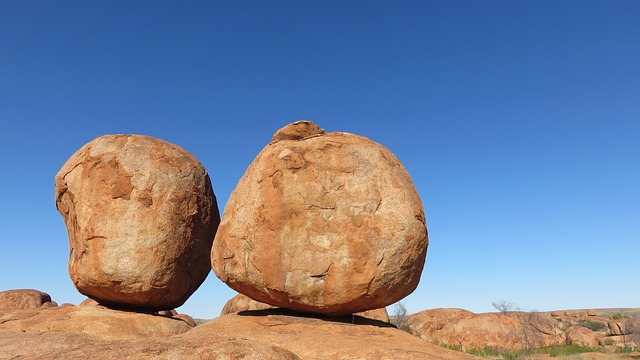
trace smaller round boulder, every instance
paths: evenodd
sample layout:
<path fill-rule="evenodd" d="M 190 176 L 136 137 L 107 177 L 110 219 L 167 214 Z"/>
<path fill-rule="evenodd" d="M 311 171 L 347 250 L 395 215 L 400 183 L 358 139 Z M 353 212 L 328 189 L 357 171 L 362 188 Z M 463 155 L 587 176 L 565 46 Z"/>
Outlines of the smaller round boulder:
<path fill-rule="evenodd" d="M 51 301 L 51 298 L 49 294 L 33 289 L 18 289 L 14 290 L 9 290 L 0 292 L 0 309 L 35 309 L 43 307 L 56 307 L 55 303 Z"/>

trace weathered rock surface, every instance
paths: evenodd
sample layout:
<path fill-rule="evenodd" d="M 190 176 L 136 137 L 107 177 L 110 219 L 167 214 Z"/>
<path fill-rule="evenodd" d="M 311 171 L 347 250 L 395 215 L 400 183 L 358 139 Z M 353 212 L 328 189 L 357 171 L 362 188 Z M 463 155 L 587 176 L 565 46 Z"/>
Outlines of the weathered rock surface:
<path fill-rule="evenodd" d="M 217 318 L 197 327 L 186 335 L 191 336 L 205 337 L 209 334 L 232 334 L 236 337 L 250 339 L 256 342 L 271 344 L 291 351 L 302 359 L 475 359 L 480 358 L 458 352 L 452 351 L 424 341 L 384 322 L 358 317 L 345 316 L 337 318 L 292 316 L 288 310 L 277 309 L 273 310 L 253 311 L 241 314 L 233 314 Z"/>
<path fill-rule="evenodd" d="M 154 337 L 166 337 L 186 332 L 193 327 L 181 319 L 172 317 L 114 310 L 102 307 L 90 299 L 79 306 L 68 306 L 52 308 L 23 310 L 6 310 L 0 311 L 0 332 L 5 331 L 39 333 L 53 331 L 71 333 L 80 333 L 90 337 L 105 340 L 113 340 L 136 339 Z"/>
<path fill-rule="evenodd" d="M 490 346 L 505 349 L 520 349 L 526 346 L 539 347 L 543 346 L 564 344 L 565 338 L 562 332 L 551 318 L 527 313 L 511 312 L 507 315 L 499 313 L 491 313 L 477 314 L 461 309 L 435 309 L 423 311 L 409 316 L 407 321 L 412 330 L 418 333 L 420 337 L 430 342 L 461 346 L 465 350 Z"/>
<path fill-rule="evenodd" d="M 220 316 L 236 313 L 244 311 L 261 310 L 276 309 L 277 307 L 264 303 L 256 301 L 242 294 L 238 294 L 228 301 L 225 304 L 220 314 Z M 354 315 L 389 323 L 389 316 L 385 307 L 380 309 L 368 310 L 368 311 L 356 313 Z"/>
<path fill-rule="evenodd" d="M 346 133 L 327 133 L 311 122 L 298 122 L 280 129 L 249 167 L 229 199 L 212 250 L 212 266 L 217 276 L 235 290 L 261 302 L 299 311 L 332 314 L 345 314 L 385 307 L 403 298 L 416 288 L 423 268 L 428 243 L 424 212 L 420 199 L 409 176 L 403 166 L 388 149 L 366 138 Z"/>
<path fill-rule="evenodd" d="M 611 335 L 625 335 L 625 329 L 624 322 L 621 320 L 612 320 L 607 323 L 608 326 L 610 331 Z"/>
<path fill-rule="evenodd" d="M 572 344 L 592 347 L 594 348 L 600 345 L 599 339 L 604 335 L 599 335 L 595 333 L 591 330 L 587 328 L 580 326 L 571 326 L 566 329 L 566 333 L 567 343 Z"/>
<path fill-rule="evenodd" d="M 200 162 L 184 149 L 159 139 L 138 135 L 106 135 L 91 141 L 76 152 L 62 167 L 55 179 L 56 205 L 65 220 L 70 242 L 69 273 L 77 289 L 82 293 L 107 305 L 153 310 L 171 309 L 180 306 L 202 283 L 210 270 L 210 255 L 211 245 L 219 220 L 217 205 L 208 174 Z"/>
<path fill-rule="evenodd" d="M 389 323 L 390 321 L 389 315 L 386 309 L 387 308 L 382 308 L 378 309 L 368 310 L 366 311 L 353 314 L 355 315 L 384 322 Z"/>
<path fill-rule="evenodd" d="M 58 309 L 30 310 L 14 310 L 15 314 L 22 314 L 22 326 L 8 325 L 19 320 L 0 321 L 0 359 L 18 358 L 41 359 L 63 358 L 68 359 L 102 358 L 115 359 L 289 359 L 423 359 L 445 360 L 480 358 L 446 349 L 429 343 L 385 323 L 369 319 L 348 316 L 337 318 L 293 316 L 291 312 L 282 309 L 246 312 L 242 315 L 233 314 L 214 319 L 189 331 L 173 336 L 160 336 L 150 337 L 141 333 L 135 336 L 114 338 L 106 337 L 108 331 L 122 333 L 125 329 L 106 328 L 100 318 L 119 311 L 101 308 L 104 313 L 94 318 L 96 327 L 103 328 L 101 334 L 88 332 L 90 324 L 86 323 L 86 327 L 74 326 L 61 327 L 54 324 L 61 322 L 71 322 L 85 315 L 60 311 L 63 307 Z M 89 304 L 73 308 L 77 310 L 88 309 L 94 311 L 101 307 Z M 151 318 L 162 318 L 162 316 L 142 315 L 147 324 Z M 128 327 L 124 322 L 117 326 Z M 49 329 L 45 329 L 48 325 L 54 325 Z"/>
<path fill-rule="evenodd" d="M 58 306 L 51 299 L 49 294 L 37 290 L 29 289 L 18 289 L 14 290 L 9 290 L 0 292 L 0 309 L 36 309 L 42 307 L 53 307 Z"/>
<path fill-rule="evenodd" d="M 238 294 L 226 302 L 221 311 L 220 316 L 237 313 L 242 311 L 257 310 L 265 310 L 278 308 L 274 306 L 253 300 L 247 296 L 242 294 Z"/>
<path fill-rule="evenodd" d="M 210 360 L 234 360 L 238 359 L 255 360 L 297 360 L 301 359 L 289 351 L 268 344 L 256 343 L 252 340 L 220 337 L 214 335 L 208 338 L 196 337 L 184 337 L 158 338 L 131 340 L 105 340 L 93 338 L 83 334 L 59 332 L 34 333 L 9 332 L 0 331 L 0 359 L 31 359 L 35 360 L 64 359 L 135 359 L 139 360 L 156 359 L 174 360 L 179 359 Z"/>

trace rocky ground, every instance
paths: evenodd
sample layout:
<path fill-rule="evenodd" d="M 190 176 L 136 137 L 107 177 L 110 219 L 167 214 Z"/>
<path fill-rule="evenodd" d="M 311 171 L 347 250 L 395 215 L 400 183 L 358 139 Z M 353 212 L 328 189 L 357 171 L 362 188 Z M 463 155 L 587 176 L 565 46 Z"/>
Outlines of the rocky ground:
<path fill-rule="evenodd" d="M 311 315 L 262 305 L 241 295 L 231 299 L 220 317 L 198 324 L 190 316 L 170 311 L 146 313 L 109 309 L 90 299 L 77 306 L 69 304 L 57 305 L 48 294 L 33 290 L 0 291 L 0 359 L 48 359 L 52 358 L 79 359 L 88 357 L 118 359 L 413 359 L 481 359 L 461 351 L 451 350 L 440 345 L 457 346 L 464 351 L 489 346 L 515 349 L 521 346 L 523 328 L 538 346 L 546 345 L 581 344 L 600 350 L 563 358 L 580 359 L 640 359 L 639 352 L 615 353 L 616 349 L 630 344 L 628 320 L 640 313 L 640 309 L 604 309 L 543 312 L 534 314 L 517 312 L 477 314 L 461 309 L 430 309 L 406 317 L 410 332 L 400 330 L 388 322 L 385 309 L 354 315 L 331 317 L 319 314 Z M 580 325 L 592 326 L 597 323 L 603 324 L 601 330 L 595 331 Z M 546 359 L 550 355 L 531 355 L 531 359 Z"/>
<path fill-rule="evenodd" d="M 56 306 L 48 297 L 42 298 L 39 292 L 19 293 L 20 302 L 15 297 L 4 296 L 5 302 L 0 302 L 0 359 L 85 359 L 89 356 L 93 358 L 124 359 L 327 359 L 472 359 L 477 357 L 446 349 L 424 341 L 401 330 L 386 322 L 359 316 L 330 317 L 319 315 L 312 316 L 281 309 L 249 310 L 222 316 L 197 326 L 190 317 L 171 312 L 147 314 L 109 309 L 89 300 L 78 306 L 67 304 Z"/>

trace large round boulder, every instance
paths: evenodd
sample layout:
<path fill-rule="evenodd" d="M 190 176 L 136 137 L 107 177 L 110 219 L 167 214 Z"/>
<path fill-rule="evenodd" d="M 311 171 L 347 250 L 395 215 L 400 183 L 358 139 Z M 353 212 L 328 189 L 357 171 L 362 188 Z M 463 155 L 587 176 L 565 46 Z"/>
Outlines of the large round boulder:
<path fill-rule="evenodd" d="M 258 301 L 293 310 L 338 315 L 385 307 L 403 298 L 417 287 L 424 264 L 428 242 L 424 213 L 421 201 L 405 168 L 388 149 L 364 137 L 346 133 L 326 133 L 312 122 L 300 121 L 280 129 L 252 163 L 229 198 L 212 250 L 212 266 L 217 276 L 233 289 Z"/>
<path fill-rule="evenodd" d="M 151 311 L 175 308 L 183 304 L 205 279 L 210 270 L 210 256 L 211 246 L 219 221 L 219 212 L 209 177 L 202 164 L 192 155 L 178 146 L 156 138 L 138 135 L 105 135 L 90 142 L 77 151 L 62 167 L 55 179 L 56 205 L 66 224 L 70 242 L 69 273 L 77 289 L 82 293 L 108 306 L 137 308 Z"/>

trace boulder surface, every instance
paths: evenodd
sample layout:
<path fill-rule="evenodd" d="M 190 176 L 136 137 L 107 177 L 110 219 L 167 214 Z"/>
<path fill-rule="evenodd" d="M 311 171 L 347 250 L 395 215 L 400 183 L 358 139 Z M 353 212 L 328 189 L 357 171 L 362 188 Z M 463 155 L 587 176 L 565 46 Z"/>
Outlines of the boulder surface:
<path fill-rule="evenodd" d="M 217 205 L 209 177 L 201 163 L 184 149 L 159 139 L 138 135 L 104 135 L 90 142 L 77 151 L 63 166 L 55 178 L 56 205 L 66 224 L 70 242 L 69 272 L 75 286 L 80 292 L 108 306 L 154 310 L 172 309 L 183 304 L 205 279 L 210 270 L 210 249 L 219 221 Z"/>
<path fill-rule="evenodd" d="M 341 132 L 327 133 L 311 122 L 300 121 L 281 128 L 252 163 L 229 198 L 212 250 L 212 266 L 217 276 L 233 289 L 258 301 L 297 311 L 340 315 L 385 307 L 405 297 L 417 287 L 424 264 L 428 242 L 425 217 L 421 201 L 405 168 L 387 148 L 361 136 Z"/>
<path fill-rule="evenodd" d="M 30 289 L 16 289 L 14 290 L 8 290 L 0 292 L 0 309 L 36 309 L 42 307 L 55 306 L 51 299 L 50 295 L 41 291 Z"/>
<path fill-rule="evenodd" d="M 256 301 L 242 294 L 239 294 L 226 302 L 220 314 L 220 316 L 246 311 L 254 311 L 261 310 L 276 309 L 277 307 L 264 303 Z M 381 321 L 389 323 L 389 316 L 386 308 L 380 308 L 357 313 L 353 314 L 355 315 L 370 319 Z"/>
<path fill-rule="evenodd" d="M 88 300 L 80 306 L 66 306 L 48 309 L 13 310 L 0 315 L 0 359 L 26 358 L 31 359 L 84 359 L 88 358 L 111 359 L 231 359 L 290 360 L 301 359 L 309 360 L 322 359 L 431 359 L 436 360 L 477 359 L 481 358 L 443 348 L 420 339 L 383 322 L 353 316 L 329 317 L 320 315 L 306 316 L 282 309 L 256 311 L 249 315 L 232 314 L 211 320 L 192 329 L 184 322 L 168 317 L 146 314 L 129 313 L 102 307 Z"/>
<path fill-rule="evenodd" d="M 63 306 L 51 308 L 5 311 L 0 312 L 0 332 L 6 331 L 43 333 L 51 331 L 69 333 L 81 333 L 95 339 L 106 340 L 125 340 L 161 337 L 166 337 L 186 332 L 193 327 L 185 320 L 175 317 L 148 314 L 115 310 L 104 307 L 89 299 L 78 306 Z"/>
<path fill-rule="evenodd" d="M 461 346 L 463 350 L 478 349 L 488 346 L 503 349 L 521 349 L 529 347 L 538 347 L 564 344 L 566 339 L 554 320 L 549 316 L 545 316 L 534 313 L 515 312 L 501 313 L 489 313 L 475 314 L 469 311 L 460 309 L 430 309 L 408 316 L 407 322 L 411 329 L 422 338 L 430 342 L 455 346 Z"/>

